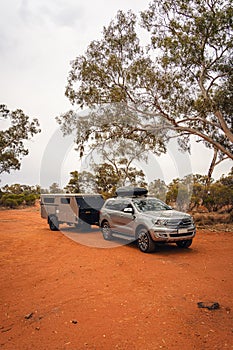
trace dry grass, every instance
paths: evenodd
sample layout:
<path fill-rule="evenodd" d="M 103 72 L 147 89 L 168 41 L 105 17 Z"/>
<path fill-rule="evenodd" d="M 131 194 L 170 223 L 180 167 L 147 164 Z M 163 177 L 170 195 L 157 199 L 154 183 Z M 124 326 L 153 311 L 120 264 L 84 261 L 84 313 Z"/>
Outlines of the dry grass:
<path fill-rule="evenodd" d="M 226 213 L 222 214 L 218 213 L 194 213 L 193 216 L 197 227 L 200 228 L 210 228 L 215 230 L 228 231 L 233 231 L 233 218 L 231 213 Z"/>

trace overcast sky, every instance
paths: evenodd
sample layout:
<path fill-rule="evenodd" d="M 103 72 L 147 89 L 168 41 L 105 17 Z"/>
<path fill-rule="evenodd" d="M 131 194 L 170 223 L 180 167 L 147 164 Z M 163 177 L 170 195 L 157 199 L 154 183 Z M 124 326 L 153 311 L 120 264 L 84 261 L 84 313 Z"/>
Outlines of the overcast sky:
<path fill-rule="evenodd" d="M 0 89 L 1 103 L 6 104 L 10 110 L 21 108 L 27 115 L 38 118 L 43 132 L 27 144 L 31 154 L 23 159 L 21 170 L 3 175 L 1 185 L 8 183 L 40 184 L 44 187 L 54 182 L 58 182 L 62 186 L 67 183 L 70 171 L 77 169 L 86 169 L 85 160 L 81 162 L 73 148 L 72 139 L 63 140 L 54 117 L 72 108 L 64 93 L 71 60 L 84 53 L 90 41 L 100 38 L 103 26 L 108 24 L 114 17 L 119 9 L 124 10 L 132 9 L 136 13 L 147 8 L 149 2 L 144 0 L 100 0 L 96 2 L 92 0 L 8 0 L 10 1 L 0 1 L 1 20 L 0 25 Z M 160 158 L 150 155 L 150 163 L 142 165 L 147 177 L 150 181 L 159 177 L 167 183 L 175 177 L 181 177 L 191 172 L 196 173 L 206 174 L 211 160 L 212 152 L 197 143 L 193 148 L 191 156 L 179 153 L 174 145 L 169 146 L 168 154 Z M 214 175 L 218 179 L 223 173 L 227 174 L 233 162 L 227 161 L 216 168 Z M 45 153 L 55 155 L 53 164 Z"/>

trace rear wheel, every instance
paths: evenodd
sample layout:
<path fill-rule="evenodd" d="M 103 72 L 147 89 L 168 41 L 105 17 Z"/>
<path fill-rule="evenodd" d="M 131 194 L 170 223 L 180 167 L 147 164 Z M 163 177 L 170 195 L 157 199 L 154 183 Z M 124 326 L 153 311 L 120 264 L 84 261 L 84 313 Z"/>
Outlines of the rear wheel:
<path fill-rule="evenodd" d="M 101 228 L 102 230 L 103 238 L 106 240 L 111 240 L 112 238 L 112 234 L 110 226 L 108 222 L 106 221 L 105 220 L 102 224 Z"/>
<path fill-rule="evenodd" d="M 152 239 L 149 233 L 146 228 L 142 228 L 139 230 L 137 244 L 138 242 L 138 247 L 142 252 L 147 253 L 153 252 L 155 249 L 155 243 Z"/>
<path fill-rule="evenodd" d="M 192 239 L 190 239 L 188 240 L 177 241 L 176 244 L 176 245 L 181 248 L 186 248 L 190 247 L 192 243 Z"/>
<path fill-rule="evenodd" d="M 54 231 L 58 231 L 59 229 L 59 224 L 58 220 L 56 216 L 51 216 L 49 219 L 49 220 L 48 224 L 49 223 L 50 230 Z"/>

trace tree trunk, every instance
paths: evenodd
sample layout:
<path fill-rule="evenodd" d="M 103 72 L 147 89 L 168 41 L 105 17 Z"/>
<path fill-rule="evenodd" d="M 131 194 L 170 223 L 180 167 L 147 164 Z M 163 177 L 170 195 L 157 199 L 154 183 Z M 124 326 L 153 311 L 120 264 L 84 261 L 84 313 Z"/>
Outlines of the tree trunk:
<path fill-rule="evenodd" d="M 214 169 L 215 168 L 218 154 L 218 149 L 216 148 L 214 148 L 214 153 L 209 169 L 206 182 L 206 187 L 205 191 L 207 195 L 208 193 L 210 186 L 212 176 Z"/>

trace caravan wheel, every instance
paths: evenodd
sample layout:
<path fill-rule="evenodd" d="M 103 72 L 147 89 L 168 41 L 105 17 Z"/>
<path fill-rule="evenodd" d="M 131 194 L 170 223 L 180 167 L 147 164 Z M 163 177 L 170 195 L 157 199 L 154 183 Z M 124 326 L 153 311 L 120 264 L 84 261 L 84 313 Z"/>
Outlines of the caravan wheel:
<path fill-rule="evenodd" d="M 58 231 L 59 229 L 59 224 L 58 220 L 56 216 L 51 216 L 50 218 L 49 216 L 49 221 L 48 221 L 50 229 L 50 230 L 54 231 Z"/>

